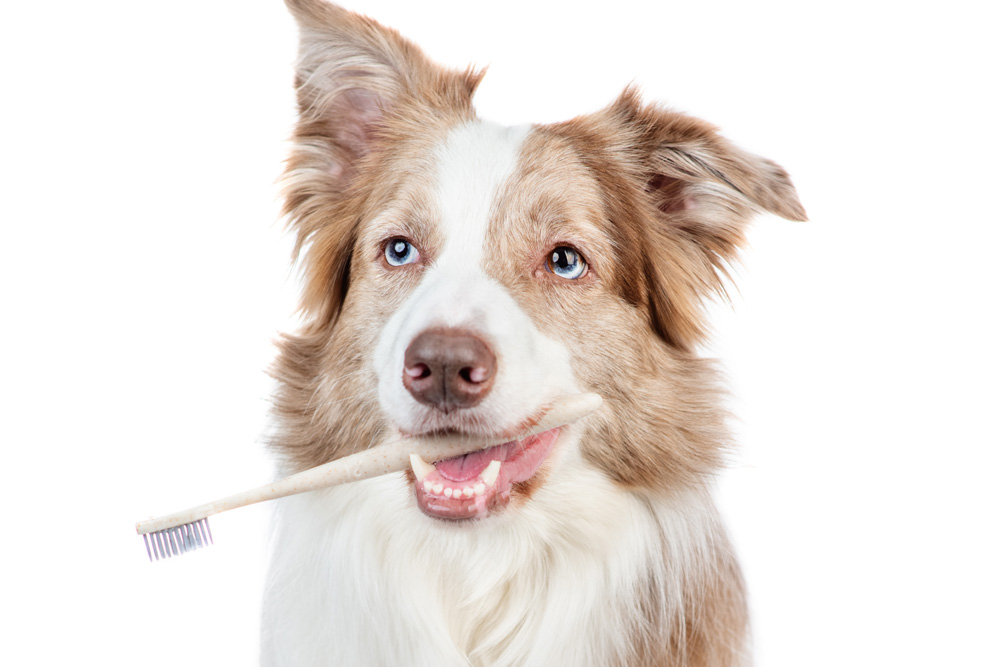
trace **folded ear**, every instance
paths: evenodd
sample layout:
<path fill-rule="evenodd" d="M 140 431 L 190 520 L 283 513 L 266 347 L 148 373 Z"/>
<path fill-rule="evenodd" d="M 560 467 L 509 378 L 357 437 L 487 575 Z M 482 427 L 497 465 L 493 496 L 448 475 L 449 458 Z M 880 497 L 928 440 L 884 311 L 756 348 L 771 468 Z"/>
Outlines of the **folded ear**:
<path fill-rule="evenodd" d="M 636 151 L 654 224 L 646 226 L 652 235 L 647 270 L 653 325 L 665 340 L 682 349 L 689 349 L 704 337 L 703 301 L 708 291 L 723 294 L 728 265 L 735 260 L 745 239 L 745 229 L 752 215 L 766 211 L 790 220 L 806 221 L 806 215 L 787 173 L 774 162 L 743 151 L 718 134 L 716 127 L 692 117 L 641 103 L 636 89 L 630 88 L 607 110 L 628 138 L 631 150 Z"/>
<path fill-rule="evenodd" d="M 300 28 L 300 49 L 296 79 L 301 128 L 327 140 L 330 148 L 329 174 L 335 181 L 349 175 L 354 164 L 370 150 L 377 127 L 404 98 L 433 106 L 446 104 L 469 107 L 472 94 L 481 77 L 473 73 L 456 74 L 432 64 L 417 47 L 392 30 L 370 19 L 321 0 L 286 0 Z"/>
<path fill-rule="evenodd" d="M 335 318 L 348 284 L 349 262 L 357 219 L 356 212 L 351 210 L 350 194 L 366 161 L 379 150 L 381 139 L 395 119 L 471 113 L 471 98 L 482 74 L 447 70 L 432 63 L 420 50 L 393 30 L 323 0 L 285 0 L 300 29 L 300 45 L 296 76 L 299 117 L 285 174 L 285 211 L 297 233 L 296 254 L 308 244 L 307 279 L 303 308 L 311 311 L 323 305 L 322 320 Z"/>

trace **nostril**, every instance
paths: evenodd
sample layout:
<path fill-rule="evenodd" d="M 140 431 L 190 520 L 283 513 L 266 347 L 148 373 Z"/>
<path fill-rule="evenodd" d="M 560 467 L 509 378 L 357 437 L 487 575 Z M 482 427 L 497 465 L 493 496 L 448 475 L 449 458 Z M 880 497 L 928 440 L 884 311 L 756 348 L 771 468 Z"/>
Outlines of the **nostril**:
<path fill-rule="evenodd" d="M 412 366 L 408 366 L 404 368 L 405 373 L 410 377 L 414 379 L 422 379 L 428 377 L 431 373 L 430 367 L 423 363 L 418 363 Z"/>
<path fill-rule="evenodd" d="M 460 377 L 466 382 L 473 384 L 479 384 L 485 381 L 489 377 L 489 373 L 487 369 L 480 366 L 474 367 L 464 367 L 459 372 Z"/>

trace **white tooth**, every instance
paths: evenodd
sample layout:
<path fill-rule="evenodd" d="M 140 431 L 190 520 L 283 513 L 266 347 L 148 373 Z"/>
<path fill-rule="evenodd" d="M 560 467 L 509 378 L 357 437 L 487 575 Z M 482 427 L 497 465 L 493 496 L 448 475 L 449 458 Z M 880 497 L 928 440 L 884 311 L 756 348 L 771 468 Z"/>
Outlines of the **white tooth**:
<path fill-rule="evenodd" d="M 453 489 L 451 488 L 445 488 L 444 490 L 444 494 L 447 498 L 451 498 L 453 495 Z"/>
<path fill-rule="evenodd" d="M 430 492 L 433 486 L 432 482 L 428 480 L 423 482 L 425 492 Z"/>
<path fill-rule="evenodd" d="M 477 483 L 474 488 L 474 492 L 476 496 L 482 496 L 485 492 L 486 486 L 481 483 Z"/>
<path fill-rule="evenodd" d="M 443 489 L 443 484 L 435 484 L 432 488 L 433 493 L 437 494 L 441 494 L 441 493 Z"/>
<path fill-rule="evenodd" d="M 489 487 L 493 485 L 496 481 L 500 470 L 501 464 L 500 460 L 492 460 L 491 462 L 483 472 L 481 478 L 486 486 Z"/>
<path fill-rule="evenodd" d="M 466 499 L 471 498 L 474 494 L 474 489 L 471 487 L 465 487 L 462 492 Z"/>
<path fill-rule="evenodd" d="M 435 470 L 435 466 L 424 461 L 418 454 L 414 453 L 410 455 L 410 463 L 417 480 L 422 481 L 432 472 Z"/>

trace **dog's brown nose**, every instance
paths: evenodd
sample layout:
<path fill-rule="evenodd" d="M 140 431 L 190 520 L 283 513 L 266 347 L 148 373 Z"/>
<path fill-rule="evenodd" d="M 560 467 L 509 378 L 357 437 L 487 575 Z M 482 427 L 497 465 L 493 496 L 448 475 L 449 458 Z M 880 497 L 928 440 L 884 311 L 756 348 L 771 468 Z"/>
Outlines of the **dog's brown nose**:
<path fill-rule="evenodd" d="M 413 339 L 405 352 L 403 378 L 403 384 L 418 402 L 434 407 L 447 413 L 455 409 L 472 407 L 477 404 L 489 393 L 495 376 L 496 360 L 495 356 L 487 343 L 471 332 L 459 329 L 437 329 L 423 332 Z"/>

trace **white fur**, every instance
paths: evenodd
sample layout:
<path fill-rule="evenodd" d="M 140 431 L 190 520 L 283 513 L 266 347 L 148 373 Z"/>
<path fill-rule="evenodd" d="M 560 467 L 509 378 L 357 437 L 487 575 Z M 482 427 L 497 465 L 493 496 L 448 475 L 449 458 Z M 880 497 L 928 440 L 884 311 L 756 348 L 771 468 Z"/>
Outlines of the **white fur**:
<path fill-rule="evenodd" d="M 498 193 L 516 169 L 519 152 L 529 127 L 508 128 L 477 119 L 453 129 L 435 155 L 436 187 L 432 200 L 436 210 L 436 220 L 446 240 L 440 253 L 426 270 L 418 286 L 383 328 L 374 356 L 380 402 L 387 416 L 403 431 L 418 431 L 433 409 L 418 403 L 406 390 L 401 381 L 404 354 L 411 340 L 428 328 L 446 326 L 475 331 L 490 343 L 499 360 L 496 380 L 489 395 L 475 408 L 464 411 L 470 419 L 496 432 L 521 423 L 552 397 L 577 391 L 567 348 L 540 333 L 508 291 L 483 271 L 484 258 L 494 250 L 486 246 L 486 235 Z"/>
<path fill-rule="evenodd" d="M 452 525 L 424 516 L 412 501 L 412 489 L 401 474 L 280 501 L 265 610 L 264 665 L 397 665 L 428 666 L 602 665 L 630 663 L 627 620 L 635 617 L 636 589 L 651 586 L 663 592 L 662 610 L 680 609 L 681 575 L 689 558 L 708 557 L 706 537 L 717 520 L 708 498 L 695 494 L 656 508 L 620 489 L 582 462 L 573 448 L 567 448 L 561 470 L 521 509 L 476 524 Z M 665 551 L 659 550 L 663 533 L 673 536 Z"/>

